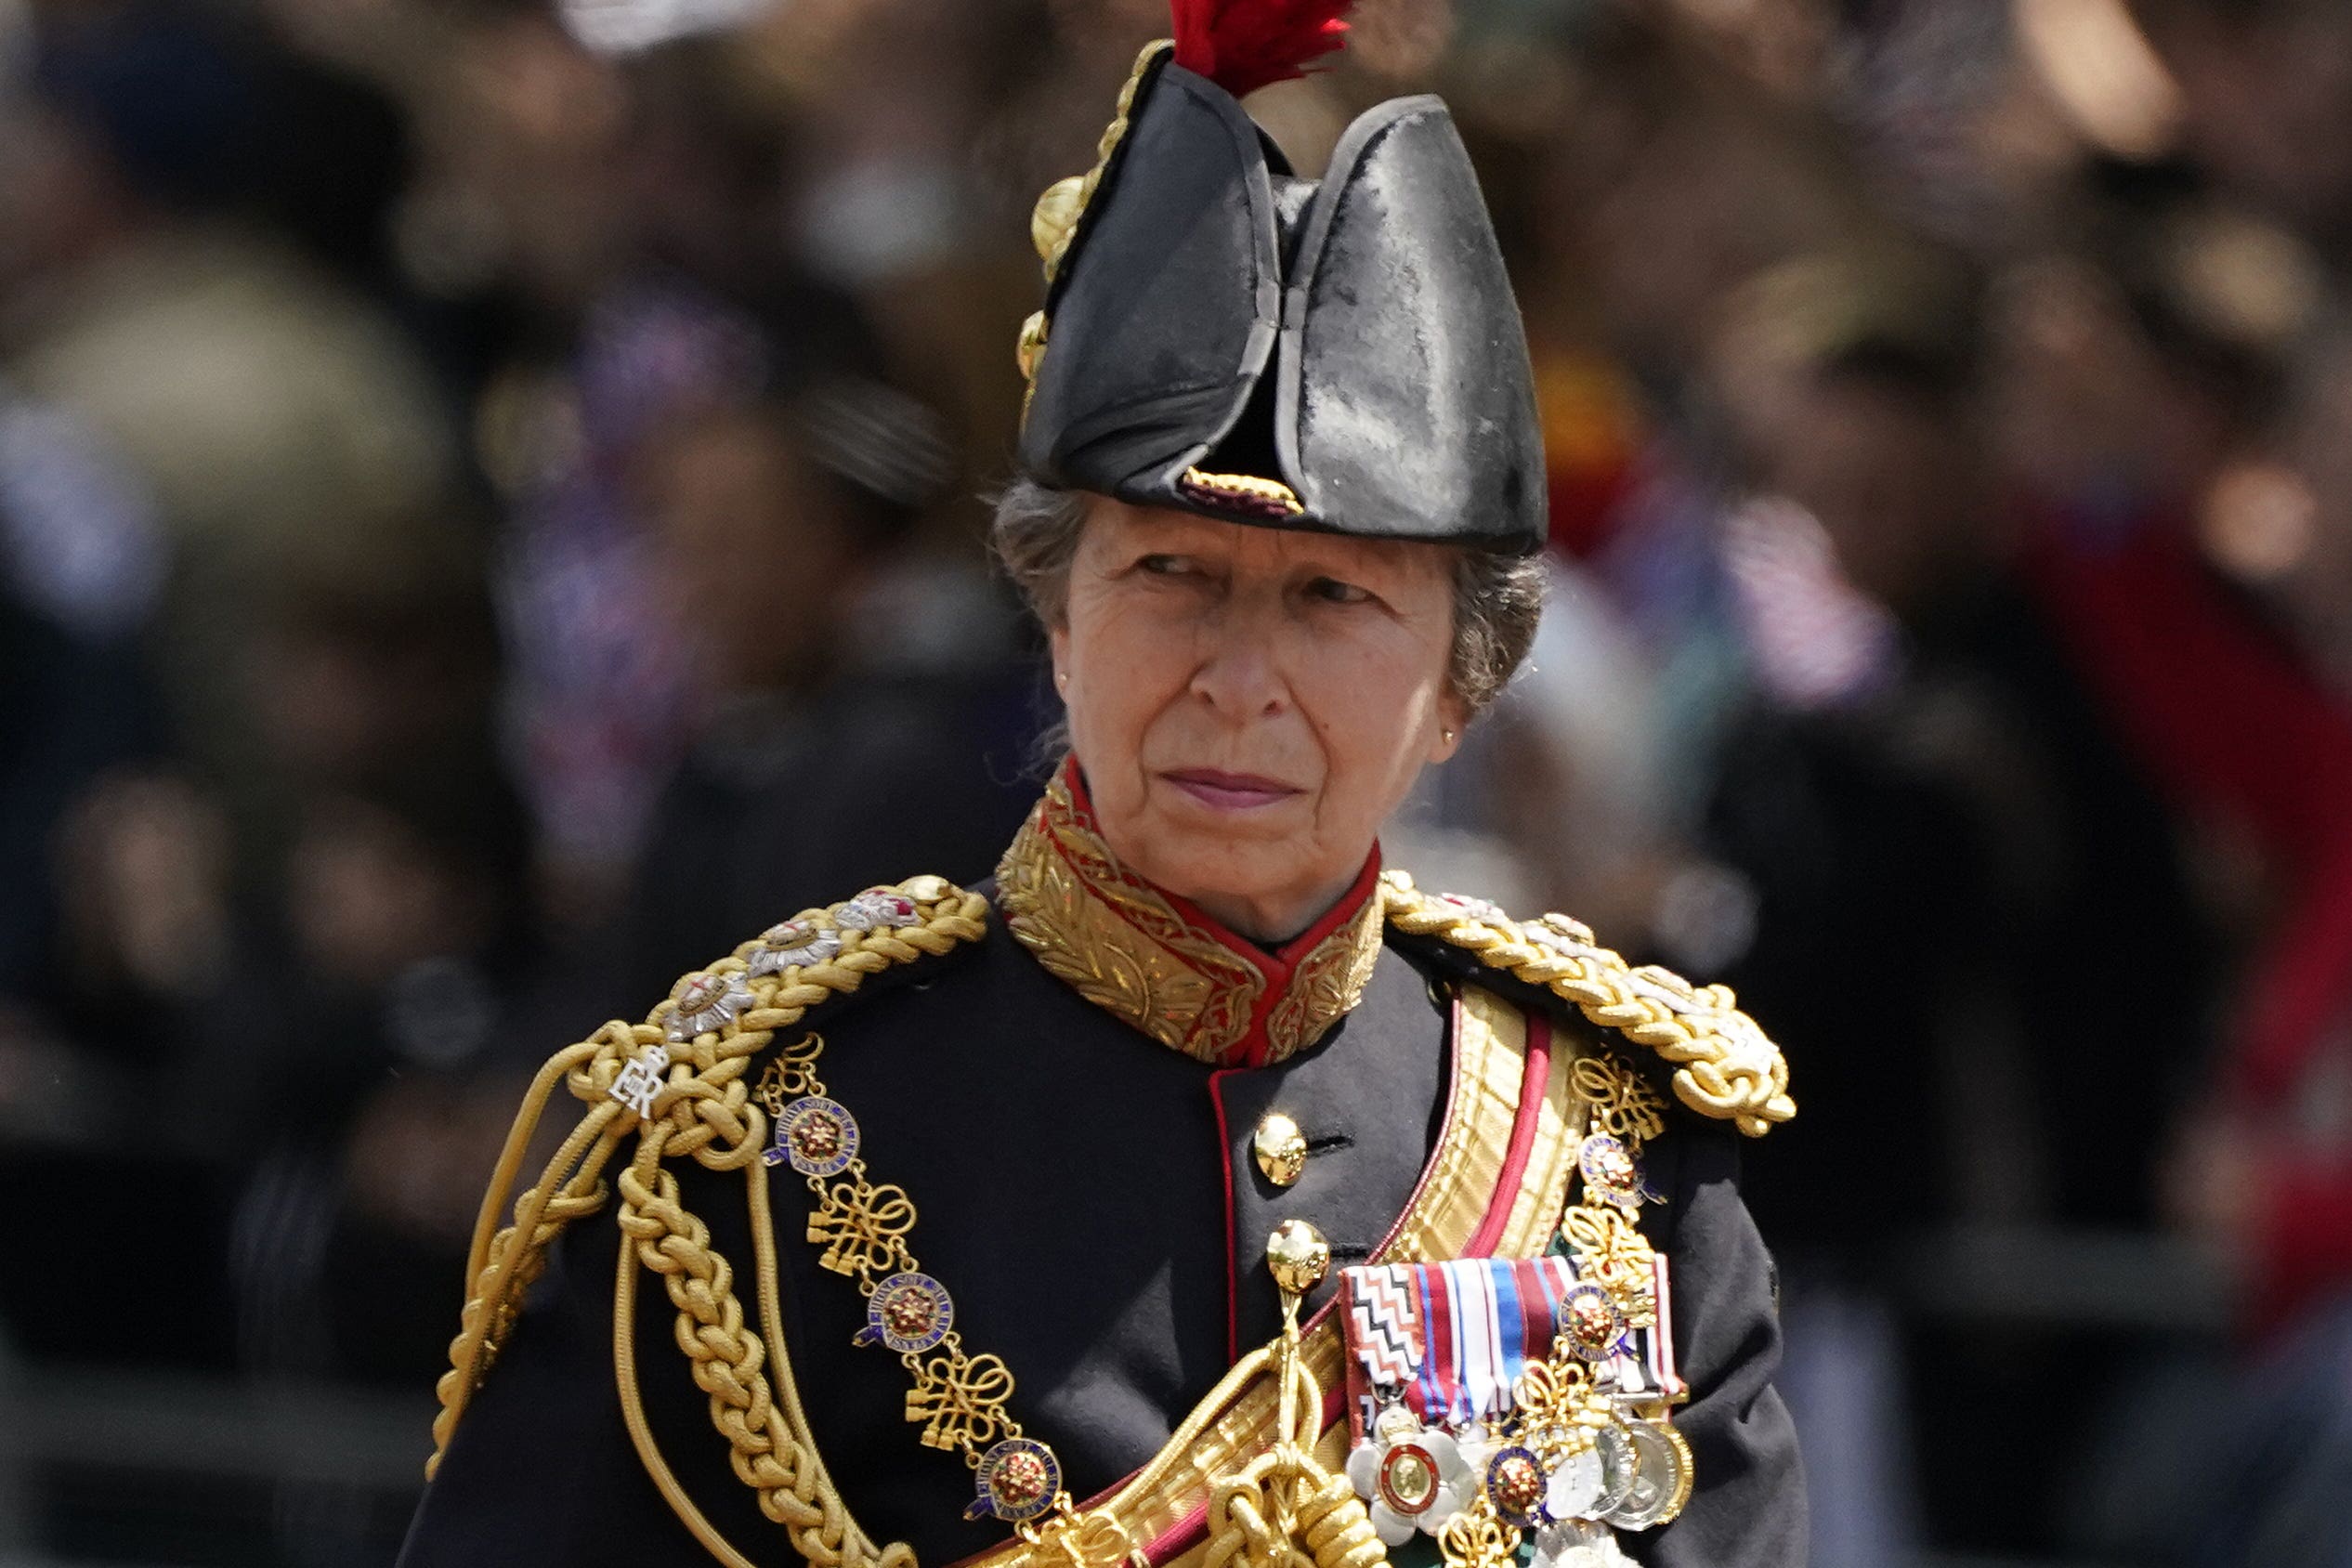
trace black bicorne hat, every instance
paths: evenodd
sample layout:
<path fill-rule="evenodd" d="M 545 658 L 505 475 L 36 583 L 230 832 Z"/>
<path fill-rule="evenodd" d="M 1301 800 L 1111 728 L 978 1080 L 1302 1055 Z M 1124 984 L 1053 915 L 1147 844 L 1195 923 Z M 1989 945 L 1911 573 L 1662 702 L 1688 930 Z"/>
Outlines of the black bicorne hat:
<path fill-rule="evenodd" d="M 1023 468 L 1041 483 L 1248 523 L 1529 553 L 1546 538 L 1545 470 L 1524 332 L 1473 170 L 1444 103 L 1429 96 L 1395 99 L 1370 110 L 1346 129 L 1322 181 L 1300 179 L 1225 85 L 1178 62 L 1184 49 L 1160 43 L 1140 59 L 1093 173 L 1048 189 L 1032 222 L 1050 283 L 1045 307 L 1024 329 L 1020 359 L 1031 384 L 1019 448 Z M 1263 71 L 1216 75 L 1241 90 L 1297 69 Z"/>

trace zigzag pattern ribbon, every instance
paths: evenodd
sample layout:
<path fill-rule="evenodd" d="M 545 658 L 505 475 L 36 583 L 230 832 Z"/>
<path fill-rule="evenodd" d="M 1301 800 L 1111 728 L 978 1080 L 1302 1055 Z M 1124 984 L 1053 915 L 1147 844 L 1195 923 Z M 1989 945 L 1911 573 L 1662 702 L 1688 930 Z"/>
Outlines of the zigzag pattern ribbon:
<path fill-rule="evenodd" d="M 1400 1389 L 1417 1377 L 1423 1353 L 1418 1297 L 1408 1265 L 1386 1265 L 1347 1269 L 1343 1285 L 1349 1317 L 1347 1339 L 1365 1374 L 1377 1388 Z"/>

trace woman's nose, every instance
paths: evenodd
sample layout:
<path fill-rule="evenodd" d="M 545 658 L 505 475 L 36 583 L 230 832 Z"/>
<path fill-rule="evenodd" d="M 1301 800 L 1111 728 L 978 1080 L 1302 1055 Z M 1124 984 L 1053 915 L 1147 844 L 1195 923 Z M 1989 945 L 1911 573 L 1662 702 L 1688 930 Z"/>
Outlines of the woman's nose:
<path fill-rule="evenodd" d="M 1220 618 L 1220 623 L 1208 637 L 1191 683 L 1192 694 L 1223 716 L 1235 721 L 1274 716 L 1287 706 L 1287 688 L 1274 653 L 1274 628 L 1263 623 L 1263 619 L 1242 609 Z"/>

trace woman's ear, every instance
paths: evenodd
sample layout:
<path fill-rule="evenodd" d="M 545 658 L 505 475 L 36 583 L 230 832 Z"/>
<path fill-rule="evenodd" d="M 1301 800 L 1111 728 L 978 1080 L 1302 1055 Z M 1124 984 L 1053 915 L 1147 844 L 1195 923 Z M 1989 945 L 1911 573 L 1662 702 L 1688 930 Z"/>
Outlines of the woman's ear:
<path fill-rule="evenodd" d="M 1450 685 L 1440 697 L 1436 706 L 1437 732 L 1428 754 L 1428 761 L 1433 764 L 1444 763 L 1457 752 L 1468 720 L 1466 706 L 1453 690 Z"/>

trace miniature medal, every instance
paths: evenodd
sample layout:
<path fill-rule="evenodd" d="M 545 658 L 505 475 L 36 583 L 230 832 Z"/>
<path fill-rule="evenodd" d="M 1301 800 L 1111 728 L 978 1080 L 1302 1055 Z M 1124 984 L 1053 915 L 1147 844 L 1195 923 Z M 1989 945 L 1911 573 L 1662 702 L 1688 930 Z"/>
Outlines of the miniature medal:
<path fill-rule="evenodd" d="M 1627 1425 L 1615 1421 L 1595 1431 L 1593 1450 L 1599 1468 L 1601 1483 L 1587 1511 L 1578 1517 L 1606 1520 L 1625 1504 L 1637 1483 L 1640 1461 L 1636 1445 Z"/>
<path fill-rule="evenodd" d="M 1606 1484 L 1601 1459 L 1596 1445 L 1585 1445 L 1557 1466 L 1552 1472 L 1545 1493 L 1544 1512 L 1547 1520 L 1559 1521 L 1593 1518 L 1599 1511 L 1599 1503 Z"/>
<path fill-rule="evenodd" d="M 845 1107 L 827 1097 L 810 1094 L 791 1101 L 776 1117 L 771 1147 L 762 1153 L 767 1165 L 789 1162 L 793 1169 L 804 1176 L 823 1178 L 840 1174 L 856 1157 L 860 1142 L 859 1125 Z"/>
<path fill-rule="evenodd" d="M 1047 1444 L 1017 1436 L 997 1443 L 983 1454 L 976 1474 L 978 1496 L 964 1512 L 967 1520 L 992 1518 L 1017 1524 L 1035 1519 L 1052 1509 L 1061 1490 L 1061 1472 L 1058 1460 Z"/>
<path fill-rule="evenodd" d="M 934 1277 L 918 1272 L 903 1272 L 882 1279 L 868 1300 L 868 1326 L 856 1336 L 852 1343 L 862 1346 L 879 1343 L 900 1354 L 921 1354 L 938 1346 L 953 1325 L 953 1302 L 945 1287 Z"/>
<path fill-rule="evenodd" d="M 1441 1490 L 1441 1474 L 1436 1457 L 1426 1445 L 1407 1440 L 1391 1446 L 1379 1459 L 1375 1478 L 1379 1499 L 1401 1517 L 1415 1519 L 1427 1512 L 1437 1500 Z"/>
<path fill-rule="evenodd" d="M 1539 1522 L 1548 1484 L 1541 1461 L 1531 1449 L 1515 1444 L 1497 1450 L 1488 1463 L 1484 1479 L 1485 1494 L 1502 1521 L 1517 1529 L 1529 1529 Z"/>

